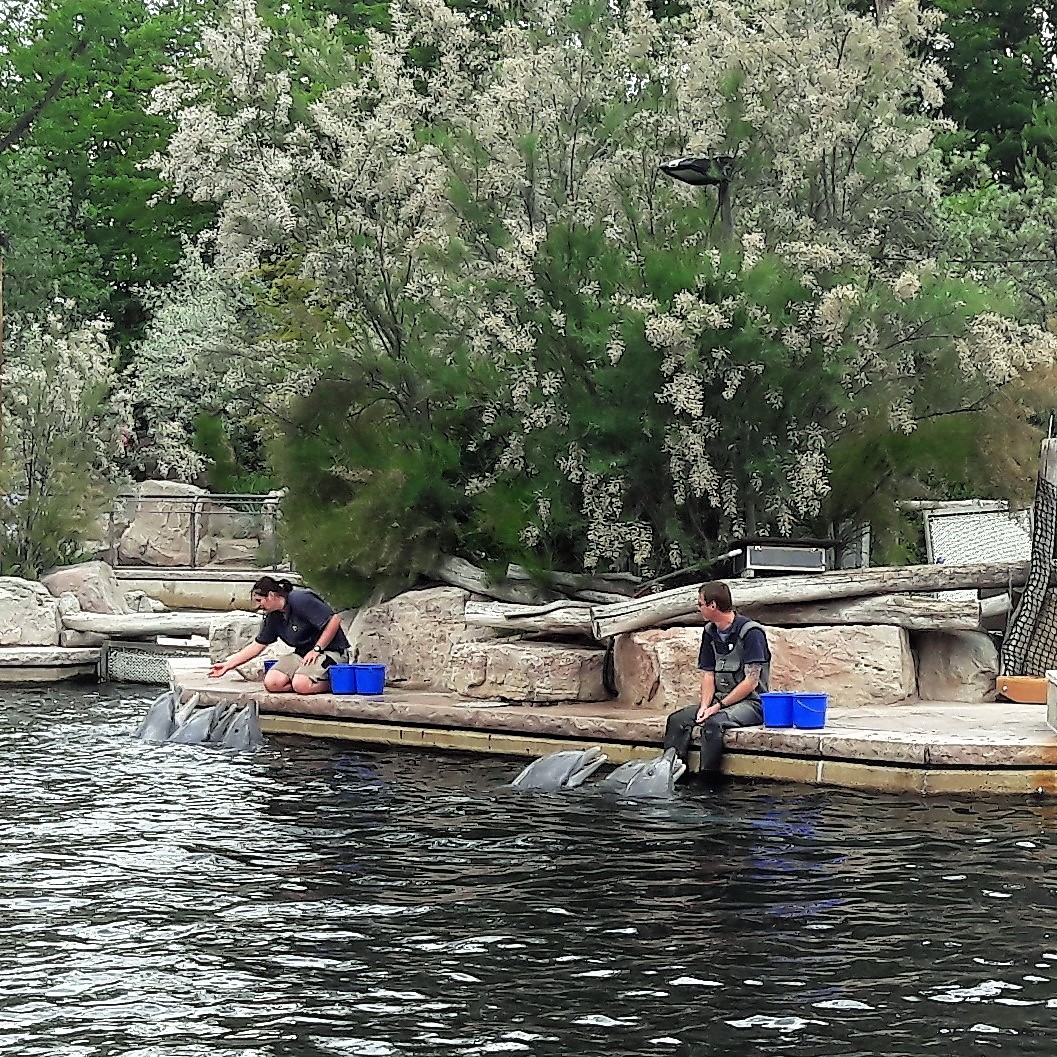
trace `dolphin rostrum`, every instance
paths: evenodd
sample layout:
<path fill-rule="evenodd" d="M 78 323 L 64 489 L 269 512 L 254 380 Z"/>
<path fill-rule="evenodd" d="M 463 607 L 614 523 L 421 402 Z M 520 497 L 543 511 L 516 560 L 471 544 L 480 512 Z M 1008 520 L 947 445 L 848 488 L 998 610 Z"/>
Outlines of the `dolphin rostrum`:
<path fill-rule="evenodd" d="M 200 709 L 182 725 L 178 727 L 168 740 L 172 744 L 200 744 L 207 741 L 215 716 L 215 706 L 211 706 Z"/>
<path fill-rule="evenodd" d="M 686 764 L 678 757 L 674 748 L 670 748 L 653 760 L 645 761 L 645 765 L 630 777 L 622 794 L 631 797 L 656 798 L 671 797 L 674 793 L 675 782 L 686 772 Z"/>
<path fill-rule="evenodd" d="M 607 758 L 598 746 L 582 750 L 564 750 L 553 753 L 531 762 L 510 784 L 517 789 L 536 791 L 548 791 L 579 786 L 606 762 Z"/>
<path fill-rule="evenodd" d="M 244 751 L 250 751 L 261 747 L 264 742 L 259 723 L 259 706 L 256 700 L 252 700 L 239 711 L 228 726 L 221 743 L 225 748 Z"/>
<path fill-rule="evenodd" d="M 134 736 L 142 740 L 153 743 L 163 743 L 169 738 L 176 726 L 175 712 L 176 698 L 172 691 L 167 691 L 153 701 L 145 717 L 136 730 Z"/>

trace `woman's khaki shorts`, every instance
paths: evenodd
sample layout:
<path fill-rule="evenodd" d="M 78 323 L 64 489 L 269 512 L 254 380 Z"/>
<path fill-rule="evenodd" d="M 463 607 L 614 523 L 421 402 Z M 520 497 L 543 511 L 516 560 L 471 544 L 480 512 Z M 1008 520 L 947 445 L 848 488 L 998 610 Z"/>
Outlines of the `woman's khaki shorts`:
<path fill-rule="evenodd" d="M 329 675 L 326 670 L 330 665 L 344 662 L 344 653 L 327 651 L 315 663 L 307 664 L 303 663 L 303 659 L 297 653 L 292 653 L 281 656 L 272 669 L 287 675 L 291 680 L 295 674 L 305 675 L 314 682 L 329 682 Z"/>

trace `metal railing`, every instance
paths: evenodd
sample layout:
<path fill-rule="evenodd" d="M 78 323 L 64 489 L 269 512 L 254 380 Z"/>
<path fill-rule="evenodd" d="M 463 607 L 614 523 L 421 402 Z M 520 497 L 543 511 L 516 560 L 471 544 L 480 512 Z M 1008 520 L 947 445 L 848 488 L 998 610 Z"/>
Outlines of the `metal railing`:
<path fill-rule="evenodd" d="M 249 569 L 276 570 L 290 568 L 279 542 L 280 494 L 133 494 L 119 495 L 107 517 L 97 556 L 117 568 L 135 567 L 181 569 Z"/>

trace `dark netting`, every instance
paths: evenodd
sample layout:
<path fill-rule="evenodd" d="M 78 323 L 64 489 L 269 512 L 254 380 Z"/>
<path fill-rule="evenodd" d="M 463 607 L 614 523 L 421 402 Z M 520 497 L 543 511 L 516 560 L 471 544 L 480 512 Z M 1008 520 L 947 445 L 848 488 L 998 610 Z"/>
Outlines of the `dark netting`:
<path fill-rule="evenodd" d="M 1052 441 L 1044 443 L 1042 464 L 1036 490 L 1030 571 L 1020 600 L 1009 622 L 1002 647 L 1002 672 L 1007 675 L 1043 676 L 1047 670 L 1057 668 L 1057 592 L 1049 586 L 1053 567 L 1057 537 L 1057 484 L 1047 478 L 1046 469 L 1052 460 L 1050 456 Z"/>

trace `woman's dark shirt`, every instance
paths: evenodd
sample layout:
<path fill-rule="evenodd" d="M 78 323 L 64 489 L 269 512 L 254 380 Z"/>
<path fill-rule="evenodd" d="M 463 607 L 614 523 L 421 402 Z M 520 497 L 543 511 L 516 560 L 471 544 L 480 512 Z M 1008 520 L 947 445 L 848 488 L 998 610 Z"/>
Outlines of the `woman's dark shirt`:
<path fill-rule="evenodd" d="M 304 656 L 316 646 L 323 629 L 334 614 L 334 610 L 316 593 L 308 589 L 296 588 L 288 594 L 286 608 L 280 612 L 270 612 L 266 615 L 263 626 L 255 641 L 263 645 L 269 645 L 280 639 L 292 647 L 298 655 Z M 344 653 L 348 648 L 348 640 L 340 627 L 326 648 L 328 652 Z"/>

